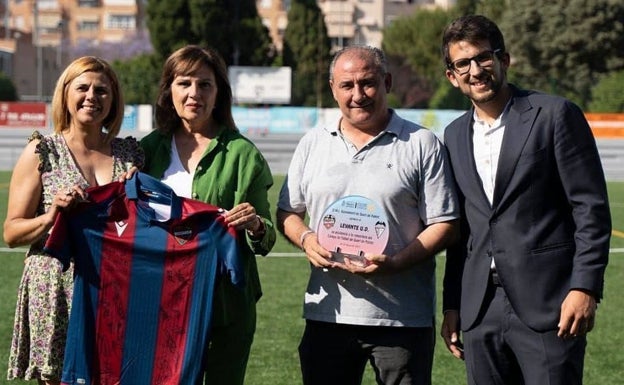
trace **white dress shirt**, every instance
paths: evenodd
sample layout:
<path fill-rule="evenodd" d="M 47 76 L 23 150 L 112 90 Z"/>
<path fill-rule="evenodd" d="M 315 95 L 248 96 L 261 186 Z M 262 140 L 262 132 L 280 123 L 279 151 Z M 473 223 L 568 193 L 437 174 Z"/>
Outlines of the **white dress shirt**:
<path fill-rule="evenodd" d="M 498 118 L 494 121 L 492 125 L 488 125 L 484 120 L 479 119 L 475 111 L 474 115 L 473 136 L 473 149 L 476 167 L 478 173 L 480 177 L 484 191 L 491 205 L 493 201 L 494 189 L 499 157 L 502 144 L 505 127 L 504 117 L 507 115 L 507 106 Z"/>
<path fill-rule="evenodd" d="M 474 116 L 473 133 L 473 149 L 476 167 L 478 173 L 482 182 L 483 189 L 488 199 L 490 205 L 492 205 L 499 158 L 505 129 L 505 120 L 509 107 L 509 103 L 491 126 L 478 117 L 475 109 Z M 491 269 L 495 270 L 495 262 L 492 257 L 491 265 Z"/>

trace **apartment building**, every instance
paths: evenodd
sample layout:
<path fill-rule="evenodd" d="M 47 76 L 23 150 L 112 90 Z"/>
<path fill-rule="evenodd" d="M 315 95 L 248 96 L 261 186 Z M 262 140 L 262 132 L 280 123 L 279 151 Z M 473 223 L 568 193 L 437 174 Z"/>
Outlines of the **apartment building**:
<path fill-rule="evenodd" d="M 142 14 L 143 5 L 144 1 L 130 0 L 8 0 L 9 15 L 9 27 L 16 30 L 27 32 L 34 32 L 38 41 L 42 45 L 59 45 L 64 39 L 73 46 L 83 42 L 99 43 L 104 42 L 121 42 L 127 35 L 136 33 L 141 20 L 137 20 Z"/>
<path fill-rule="evenodd" d="M 408 15 L 422 7 L 440 7 L 447 8 L 454 4 L 457 0 L 318 0 L 317 2 L 323 14 L 328 33 L 334 50 L 352 44 L 362 44 L 380 47 L 383 39 L 382 30 L 398 17 Z M 278 50 L 282 49 L 284 32 L 287 25 L 287 13 L 290 8 L 291 0 L 256 0 L 257 8 L 265 26 L 269 29 L 270 35 Z"/>
<path fill-rule="evenodd" d="M 22 100 L 50 100 L 56 80 L 69 61 L 76 57 L 89 54 L 101 56 L 108 60 L 121 59 L 151 50 L 148 32 L 145 26 L 145 11 L 147 0 L 0 0 L 0 12 L 3 22 L 0 28 L 0 70 L 13 79 Z M 457 0 L 318 0 L 334 50 L 350 44 L 364 44 L 381 47 L 383 29 L 398 17 L 410 14 L 420 7 L 449 7 Z M 288 23 L 287 16 L 292 0 L 256 0 L 258 13 L 269 30 L 272 39 L 278 51 L 282 50 L 284 32 Z"/>
<path fill-rule="evenodd" d="M 5 33 L 0 43 L 0 69 L 13 78 L 21 98 L 25 100 L 49 100 L 58 76 L 71 59 L 76 57 L 89 54 L 101 56 L 109 60 L 131 56 L 151 49 L 144 21 L 144 12 L 146 0 L 4 0 L 4 27 Z M 6 61 L 7 55 L 12 56 L 12 62 Z"/>

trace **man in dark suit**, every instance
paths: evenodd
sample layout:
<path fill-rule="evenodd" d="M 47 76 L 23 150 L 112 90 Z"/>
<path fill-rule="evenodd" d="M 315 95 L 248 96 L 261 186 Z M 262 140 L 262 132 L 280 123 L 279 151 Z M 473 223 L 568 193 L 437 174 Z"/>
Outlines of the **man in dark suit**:
<path fill-rule="evenodd" d="M 485 17 L 472 15 L 458 18 L 446 28 L 442 39 L 447 79 L 471 100 L 473 107 L 446 128 L 445 139 L 458 189 L 463 217 L 462 241 L 448 251 L 444 283 L 444 320 L 441 333 L 450 351 L 459 358 L 465 358 L 469 384 L 581 385 L 587 333 L 593 328 L 596 306 L 602 296 L 604 272 L 607 264 L 611 226 L 605 180 L 594 138 L 581 110 L 571 102 L 562 98 L 519 89 L 507 83 L 506 72 L 511 62 L 500 29 Z M 460 340 L 460 328 L 463 333 L 464 349 Z"/>

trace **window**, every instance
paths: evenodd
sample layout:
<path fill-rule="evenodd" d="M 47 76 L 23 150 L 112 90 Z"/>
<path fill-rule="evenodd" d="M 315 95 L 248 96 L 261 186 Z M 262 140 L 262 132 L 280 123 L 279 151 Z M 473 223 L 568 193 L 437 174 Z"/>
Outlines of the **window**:
<path fill-rule="evenodd" d="M 134 15 L 109 15 L 108 17 L 107 28 L 112 29 L 135 29 L 136 21 Z"/>
<path fill-rule="evenodd" d="M 106 6 L 133 6 L 137 5 L 136 0 L 103 0 L 102 3 Z"/>
<path fill-rule="evenodd" d="M 78 2 L 78 6 L 80 7 L 91 8 L 99 7 L 99 1 L 97 0 L 79 0 Z"/>
<path fill-rule="evenodd" d="M 0 71 L 4 73 L 5 74 L 10 76 L 9 65 L 8 66 L 9 61 L 5 58 L 5 53 L 3 52 L 1 53 L 0 54 Z M 9 55 L 7 54 L 6 54 L 7 56 Z"/>
<path fill-rule="evenodd" d="M 330 38 L 332 48 L 333 47 L 342 48 L 350 45 L 351 44 L 351 40 L 349 38 L 345 37 L 334 37 Z"/>
<path fill-rule="evenodd" d="M 78 23 L 78 30 L 83 31 L 97 31 L 99 28 L 99 22 L 97 21 L 91 21 L 85 20 Z"/>
<path fill-rule="evenodd" d="M 48 9 L 46 10 L 53 9 L 58 9 L 58 2 L 55 0 L 36 0 L 36 5 L 39 10 L 43 10 Z"/>

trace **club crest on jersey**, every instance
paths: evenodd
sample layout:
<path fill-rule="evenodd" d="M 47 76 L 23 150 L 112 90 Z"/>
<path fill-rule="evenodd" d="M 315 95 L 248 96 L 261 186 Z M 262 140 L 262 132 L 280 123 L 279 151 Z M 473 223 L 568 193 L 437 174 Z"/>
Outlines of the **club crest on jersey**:
<path fill-rule="evenodd" d="M 178 226 L 174 228 L 173 229 L 173 234 L 177 242 L 181 245 L 183 245 L 187 243 L 192 238 L 193 234 L 193 232 L 191 228 L 183 226 Z"/>

